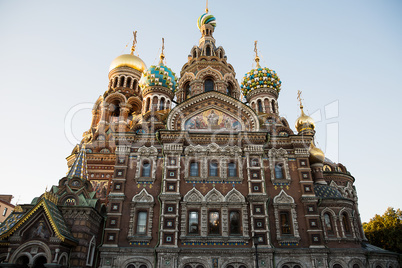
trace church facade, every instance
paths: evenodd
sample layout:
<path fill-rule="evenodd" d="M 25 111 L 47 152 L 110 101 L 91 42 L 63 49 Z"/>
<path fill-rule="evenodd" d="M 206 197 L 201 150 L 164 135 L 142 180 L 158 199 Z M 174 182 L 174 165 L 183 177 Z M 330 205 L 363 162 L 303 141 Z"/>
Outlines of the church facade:
<path fill-rule="evenodd" d="M 286 119 L 280 116 L 278 100 L 282 82 L 275 71 L 260 65 L 256 49 L 256 67 L 245 75 L 240 85 L 233 67 L 229 62 L 223 47 L 217 46 L 214 38 L 215 18 L 207 12 L 197 20 L 201 36 L 198 45 L 191 48 L 188 60 L 181 69 L 179 79 L 173 71 L 164 64 L 163 48 L 159 64 L 148 68 L 140 58 L 134 55 L 135 41 L 131 53 L 118 56 L 110 65 L 108 90 L 95 102 L 90 129 L 84 133 L 84 138 L 67 159 L 70 172 L 59 183 L 30 204 L 19 206 L 0 227 L 0 267 L 96 267 L 149 268 L 154 267 L 203 268 L 211 267 L 234 268 L 268 267 L 291 268 L 325 267 L 382 268 L 398 267 L 397 255 L 367 244 L 359 214 L 354 178 L 343 165 L 331 162 L 315 144 L 315 122 L 304 113 L 300 97 L 301 114 L 293 131 Z"/>

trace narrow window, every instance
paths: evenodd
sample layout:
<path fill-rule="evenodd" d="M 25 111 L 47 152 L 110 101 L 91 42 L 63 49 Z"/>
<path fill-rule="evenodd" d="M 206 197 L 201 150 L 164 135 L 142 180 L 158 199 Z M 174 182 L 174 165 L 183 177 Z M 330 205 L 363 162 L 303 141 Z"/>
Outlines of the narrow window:
<path fill-rule="evenodd" d="M 345 214 L 343 214 L 342 217 L 342 223 L 344 227 L 345 232 L 346 234 L 350 234 L 350 228 L 347 215 Z"/>
<path fill-rule="evenodd" d="M 234 162 L 230 162 L 228 165 L 228 176 L 231 177 L 236 177 L 237 174 L 236 165 Z"/>
<path fill-rule="evenodd" d="M 333 229 L 330 215 L 327 213 L 324 214 L 324 219 L 325 227 L 327 231 L 328 234 L 334 234 L 334 233 Z"/>
<path fill-rule="evenodd" d="M 150 177 L 151 165 L 148 161 L 144 161 L 143 163 L 142 170 L 142 177 Z"/>
<path fill-rule="evenodd" d="M 209 234 L 213 234 L 218 235 L 220 234 L 220 217 L 219 212 L 213 211 L 214 212 L 209 212 Z"/>
<path fill-rule="evenodd" d="M 131 88 L 132 81 L 131 77 L 128 77 L 126 83 L 126 87 Z"/>
<path fill-rule="evenodd" d="M 118 78 L 119 77 L 115 77 L 113 83 L 113 87 L 115 88 L 117 86 Z"/>
<path fill-rule="evenodd" d="M 211 50 L 210 46 L 207 46 L 206 49 L 206 56 L 211 56 Z"/>
<path fill-rule="evenodd" d="M 186 83 L 186 85 L 184 87 L 186 96 L 185 97 L 186 99 L 190 98 L 191 94 L 191 90 L 190 83 Z"/>
<path fill-rule="evenodd" d="M 137 94 L 137 88 L 138 90 L 137 86 L 138 88 L 138 83 L 136 79 L 134 79 L 133 87 L 132 87 Z"/>
<path fill-rule="evenodd" d="M 229 82 L 227 89 L 226 90 L 226 95 L 231 96 L 232 96 L 232 86 Z"/>
<path fill-rule="evenodd" d="M 211 161 L 209 164 L 209 176 L 212 177 L 217 177 L 218 175 L 218 163 L 215 161 Z"/>
<path fill-rule="evenodd" d="M 240 234 L 241 225 L 240 224 L 240 213 L 237 211 L 231 211 L 230 214 L 230 234 L 235 234 L 233 235 Z"/>
<path fill-rule="evenodd" d="M 86 265 L 88 266 L 92 266 L 95 253 L 95 236 L 93 236 L 89 244 L 88 252 L 87 256 Z"/>
<path fill-rule="evenodd" d="M 160 102 L 160 105 L 159 110 L 165 110 L 165 100 L 163 97 Z"/>
<path fill-rule="evenodd" d="M 262 101 L 260 100 L 259 99 L 257 103 L 258 105 L 258 112 L 262 113 L 263 111 Z"/>
<path fill-rule="evenodd" d="M 281 233 L 284 234 L 291 234 L 290 225 L 289 212 L 287 211 L 282 211 L 281 213 L 280 211 L 280 215 Z"/>
<path fill-rule="evenodd" d="M 275 178 L 278 179 L 283 179 L 283 169 L 282 164 L 278 163 L 276 164 L 275 165 Z"/>
<path fill-rule="evenodd" d="M 196 50 L 194 48 L 193 53 L 193 58 L 196 58 Z"/>
<path fill-rule="evenodd" d="M 251 166 L 254 167 L 258 167 L 259 165 L 259 160 L 255 158 L 251 160 Z"/>
<path fill-rule="evenodd" d="M 2 216 L 5 216 L 7 212 L 8 208 L 4 208 L 4 210 Z"/>
<path fill-rule="evenodd" d="M 275 102 L 276 101 L 272 100 L 271 105 L 272 105 L 272 109 L 273 113 L 276 113 Z"/>
<path fill-rule="evenodd" d="M 124 86 L 125 78 L 126 77 L 122 76 L 120 77 L 119 86 L 122 87 Z"/>
<path fill-rule="evenodd" d="M 213 80 L 209 79 L 206 79 L 204 83 L 204 92 L 206 92 L 213 91 L 214 89 L 214 84 Z"/>
<path fill-rule="evenodd" d="M 198 211 L 191 211 L 189 214 L 188 229 L 189 234 L 197 234 L 199 233 L 198 228 L 199 225 L 198 220 Z"/>
<path fill-rule="evenodd" d="M 138 213 L 137 226 L 137 231 L 136 233 L 141 235 L 146 234 L 146 228 L 147 216 L 147 212 L 143 211 L 142 211 Z"/>
<path fill-rule="evenodd" d="M 148 98 L 146 102 L 145 111 L 145 112 L 149 111 L 150 102 L 150 98 Z"/>
<path fill-rule="evenodd" d="M 199 175 L 199 163 L 197 162 L 191 162 L 190 165 L 190 176 L 193 177 L 198 177 Z"/>

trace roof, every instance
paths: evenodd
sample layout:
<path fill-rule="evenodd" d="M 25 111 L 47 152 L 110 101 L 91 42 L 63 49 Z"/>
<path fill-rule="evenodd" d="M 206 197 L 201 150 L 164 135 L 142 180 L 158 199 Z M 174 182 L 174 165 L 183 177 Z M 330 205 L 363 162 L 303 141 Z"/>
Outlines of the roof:
<path fill-rule="evenodd" d="M 34 207 L 25 213 L 21 213 L 13 212 L 0 226 L 0 240 L 4 240 L 10 236 L 25 222 L 30 219 L 33 214 L 40 208 L 42 207 L 56 235 L 61 241 L 72 244 L 76 244 L 78 241 L 72 235 L 67 226 L 61 213 L 56 204 L 50 201 L 43 197 Z"/>
<path fill-rule="evenodd" d="M 87 180 L 86 179 L 88 178 L 87 170 L 86 151 L 84 146 L 83 146 L 80 151 L 72 166 L 70 168 L 68 172 L 66 177 L 71 178 L 76 177 Z"/>
<path fill-rule="evenodd" d="M 335 188 L 331 186 L 327 185 L 319 184 L 315 184 L 314 187 L 315 195 L 320 198 L 327 199 L 343 199 L 343 197 L 341 193 Z"/>

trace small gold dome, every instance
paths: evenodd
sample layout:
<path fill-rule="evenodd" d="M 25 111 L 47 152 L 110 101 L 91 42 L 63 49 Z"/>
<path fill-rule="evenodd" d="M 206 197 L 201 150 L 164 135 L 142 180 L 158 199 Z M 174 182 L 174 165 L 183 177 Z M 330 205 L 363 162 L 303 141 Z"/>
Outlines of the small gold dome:
<path fill-rule="evenodd" d="M 142 72 L 147 69 L 147 68 L 144 62 L 138 57 L 134 55 L 130 54 L 124 54 L 119 56 L 113 60 L 110 66 L 109 71 L 113 70 L 114 68 L 123 67 L 129 67 L 137 70 L 141 72 Z"/>
<path fill-rule="evenodd" d="M 316 147 L 315 146 L 313 142 L 312 141 L 310 148 L 309 153 L 310 151 L 310 158 L 309 156 L 310 164 L 320 163 L 323 163 L 325 159 L 325 156 L 322 150 Z"/>
<path fill-rule="evenodd" d="M 315 123 L 313 119 L 305 114 L 302 107 L 301 108 L 301 115 L 296 121 L 295 126 L 296 130 L 300 133 L 301 131 L 308 130 L 314 130 L 315 128 Z"/>

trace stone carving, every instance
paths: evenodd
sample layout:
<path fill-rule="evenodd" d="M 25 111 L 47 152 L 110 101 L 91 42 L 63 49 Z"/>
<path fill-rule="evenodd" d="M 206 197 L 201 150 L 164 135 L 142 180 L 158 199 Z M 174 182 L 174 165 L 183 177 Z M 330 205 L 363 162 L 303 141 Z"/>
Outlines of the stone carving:
<path fill-rule="evenodd" d="M 214 188 L 213 188 L 206 194 L 205 199 L 208 202 L 222 202 L 224 201 L 224 197 L 219 191 Z"/>
<path fill-rule="evenodd" d="M 194 188 L 191 190 L 184 196 L 183 201 L 186 202 L 201 202 L 203 199 L 203 195 L 195 188 Z"/>
<path fill-rule="evenodd" d="M 132 200 L 133 202 L 142 203 L 153 203 L 154 201 L 154 200 L 153 196 L 148 193 L 145 188 L 141 191 L 141 192 L 134 196 Z"/>

